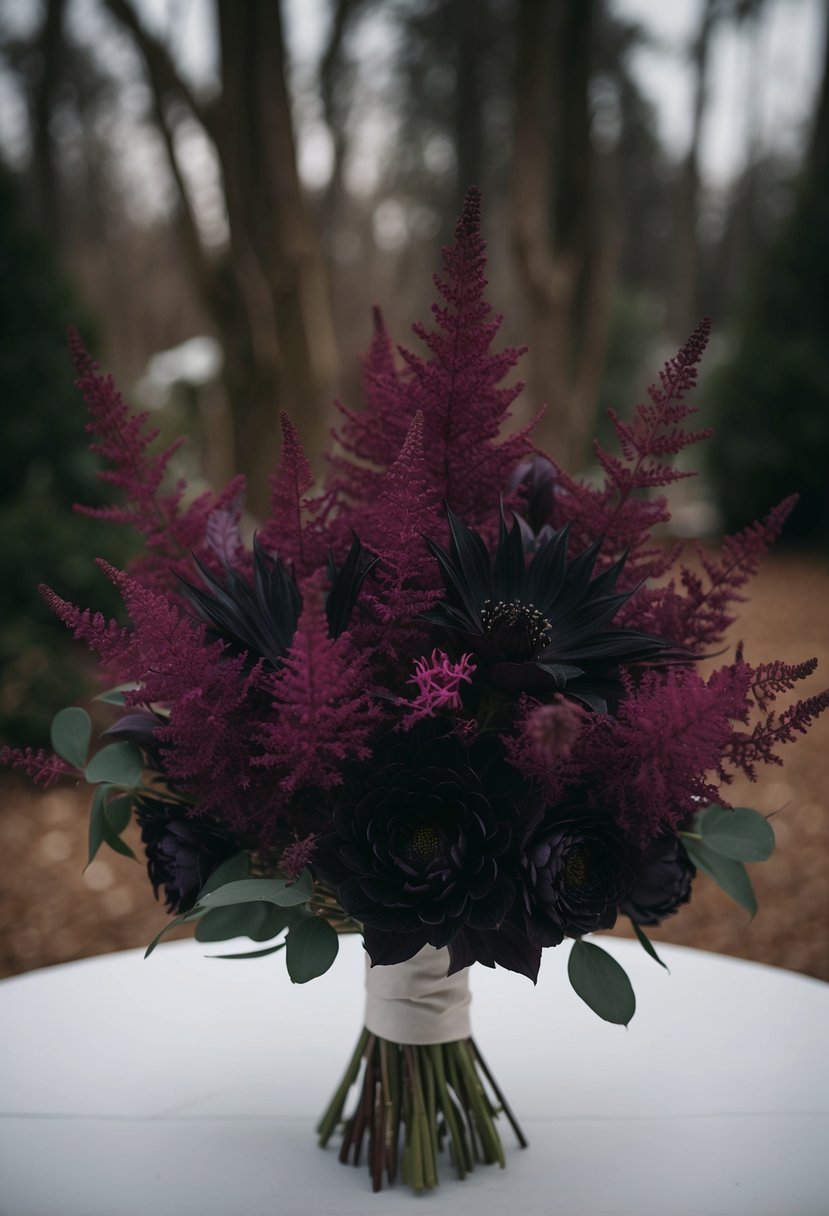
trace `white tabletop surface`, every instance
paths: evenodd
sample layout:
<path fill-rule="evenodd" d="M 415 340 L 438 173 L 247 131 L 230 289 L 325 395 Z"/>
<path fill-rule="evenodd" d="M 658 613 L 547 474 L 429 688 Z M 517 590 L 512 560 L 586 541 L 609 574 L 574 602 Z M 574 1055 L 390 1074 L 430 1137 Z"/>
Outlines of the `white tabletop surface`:
<path fill-rule="evenodd" d="M 312 1129 L 343 1069 L 362 1022 L 363 955 L 359 939 L 348 938 L 332 971 L 304 988 L 289 984 L 281 954 L 250 962 L 216 961 L 205 956 L 225 949 L 184 942 L 161 946 L 148 962 L 135 950 L 32 973 L 0 983 L 0 1214 L 8 1216 L 359 1216 L 409 1212 L 559 1216 L 827 1216 L 829 1205 L 829 985 L 787 972 L 679 947 L 659 947 L 672 972 L 668 976 L 632 941 L 601 939 L 629 972 L 639 999 L 637 1012 L 628 1030 L 601 1022 L 576 998 L 566 979 L 566 949 L 547 952 L 537 987 L 509 972 L 472 968 L 473 1032 L 528 1134 L 530 1149 L 519 1151 L 506 1124 L 507 1170 L 483 1166 L 461 1184 L 447 1163 L 438 1192 L 418 1199 L 401 1187 L 372 1196 L 367 1171 L 339 1165 L 335 1148 L 318 1149 Z"/>

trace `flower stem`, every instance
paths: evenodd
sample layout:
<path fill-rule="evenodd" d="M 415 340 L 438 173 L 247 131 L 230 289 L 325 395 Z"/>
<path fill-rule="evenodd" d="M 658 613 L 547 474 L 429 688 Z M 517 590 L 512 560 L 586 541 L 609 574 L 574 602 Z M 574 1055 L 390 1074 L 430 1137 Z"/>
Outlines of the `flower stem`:
<path fill-rule="evenodd" d="M 381 1190 L 384 1177 L 390 1185 L 398 1176 L 418 1193 L 438 1186 L 438 1160 L 446 1147 L 460 1179 L 473 1169 L 476 1161 L 505 1166 L 506 1158 L 495 1121 L 503 1112 L 522 1147 L 528 1144 L 513 1113 L 472 1038 L 436 1045 L 400 1045 L 363 1031 L 343 1078 L 317 1127 L 320 1144 L 325 1147 L 338 1124 L 342 1126 L 341 1162 L 359 1165 L 363 1141 L 367 1138 L 367 1163 L 374 1192 Z M 342 1117 L 349 1094 L 356 1084 L 357 1102 L 350 1118 Z"/>

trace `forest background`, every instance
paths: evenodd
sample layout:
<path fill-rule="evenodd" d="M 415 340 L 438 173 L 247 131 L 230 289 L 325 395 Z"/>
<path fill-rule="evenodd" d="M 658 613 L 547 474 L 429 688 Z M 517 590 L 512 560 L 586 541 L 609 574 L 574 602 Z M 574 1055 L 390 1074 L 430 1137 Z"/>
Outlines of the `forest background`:
<path fill-rule="evenodd" d="M 705 313 L 716 328 L 697 403 L 717 434 L 698 458 L 702 476 L 678 484 L 673 533 L 715 545 L 722 532 L 743 527 L 793 490 L 802 496 L 782 544 L 758 578 L 739 631 L 754 655 L 822 659 L 814 690 L 829 682 L 829 290 L 829 5 L 823 0 L 363 0 L 1 0 L 0 14 L 0 738 L 9 743 L 42 743 L 54 710 L 94 694 L 88 660 L 50 617 L 34 588 L 47 581 L 66 598 L 115 613 L 92 557 L 127 560 L 131 539 L 72 512 L 72 503 L 107 501 L 85 442 L 83 408 L 73 388 L 65 331 L 73 323 L 136 406 L 150 409 L 164 436 L 191 435 L 175 470 L 196 488 L 247 474 L 249 528 L 266 507 L 268 473 L 278 458 L 277 410 L 288 409 L 311 453 L 322 448 L 335 397 L 360 405 L 359 354 L 369 343 L 372 305 L 380 302 L 393 335 L 408 343 L 410 322 L 429 311 L 431 277 L 469 183 L 483 187 L 492 300 L 505 317 L 502 340 L 528 343 L 519 423 L 547 404 L 538 441 L 572 470 L 591 474 L 591 441 L 608 406 L 627 414 L 659 367 Z M 134 862 L 99 860 L 82 875 L 86 806 L 74 790 L 38 795 L 7 775 L 0 785 L 0 975 L 148 940 L 164 919 Z M 829 976 L 829 771 L 826 727 L 821 724 L 744 801 L 776 816 L 780 853 L 758 880 L 762 914 L 748 927 L 708 884 L 663 936 Z"/>

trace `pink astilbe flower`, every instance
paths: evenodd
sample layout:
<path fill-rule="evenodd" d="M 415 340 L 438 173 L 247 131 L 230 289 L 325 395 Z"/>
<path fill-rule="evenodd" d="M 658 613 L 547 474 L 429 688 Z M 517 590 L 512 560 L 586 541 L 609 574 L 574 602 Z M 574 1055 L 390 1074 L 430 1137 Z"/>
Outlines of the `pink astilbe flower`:
<path fill-rule="evenodd" d="M 464 654 L 454 663 L 444 651 L 436 648 L 428 658 L 424 656 L 415 661 L 415 674 L 407 682 L 416 686 L 418 693 L 410 701 L 402 697 L 397 703 L 409 711 L 403 726 L 407 729 L 423 718 L 433 717 L 446 710 L 459 710 L 462 705 L 460 690 L 463 683 L 471 683 L 476 666 L 470 654 Z"/>
<path fill-rule="evenodd" d="M 76 383 L 86 402 L 91 417 L 86 429 L 93 437 L 89 447 L 110 466 L 98 475 L 123 492 L 124 504 L 98 508 L 75 506 L 81 513 L 129 525 L 145 537 L 146 553 L 133 564 L 132 571 L 145 582 L 178 596 L 175 574 L 189 572 L 191 551 L 210 564 L 212 556 L 204 541 L 209 519 L 218 511 L 233 509 L 244 489 L 244 477 L 235 477 L 219 495 L 207 491 L 185 506 L 185 482 L 179 481 L 174 488 L 164 491 L 163 485 L 171 459 L 184 441 L 180 439 L 154 455 L 150 451 L 159 429 L 147 429 L 148 413 L 132 413 L 109 375 L 102 374 L 85 349 L 76 330 L 70 333 L 70 343 L 77 377 Z"/>
<path fill-rule="evenodd" d="M 370 754 L 369 739 L 381 715 L 365 690 L 366 670 L 364 658 L 353 647 L 348 633 L 330 639 L 324 608 L 324 575 L 318 572 L 303 584 L 304 605 L 294 640 L 281 669 L 267 679 L 272 699 L 272 711 L 258 728 L 256 739 L 262 753 L 252 759 L 252 764 L 273 770 L 279 781 L 279 797 L 286 799 L 302 788 L 330 789 L 342 782 L 341 768 L 345 759 L 366 758 Z"/>
<path fill-rule="evenodd" d="M 270 515 L 258 533 L 260 543 L 267 550 L 278 554 L 286 563 L 295 567 L 298 577 L 303 577 L 324 564 L 330 541 L 326 523 L 331 507 L 331 495 L 312 496 L 313 475 L 296 429 L 286 413 L 280 414 L 283 442 L 280 464 L 271 479 L 271 498 Z"/>
<path fill-rule="evenodd" d="M 701 804 L 722 799 L 718 780 L 724 779 L 723 766 L 737 724 L 748 720 L 750 673 L 745 664 L 738 663 L 715 671 L 707 681 L 690 668 L 671 668 L 666 673 L 646 672 L 636 689 L 629 682 L 627 694 L 619 705 L 618 716 L 595 715 L 584 728 L 573 753 L 573 778 L 582 773 L 589 784 L 588 797 L 593 804 L 610 811 L 624 831 L 643 844 L 668 828 L 678 828 Z"/>
<path fill-rule="evenodd" d="M 5 766 L 21 770 L 38 785 L 48 788 L 65 776 L 79 776 L 78 771 L 71 765 L 55 754 L 44 749 L 33 750 L 30 746 L 23 749 L 4 746 L 0 748 L 0 766 Z"/>

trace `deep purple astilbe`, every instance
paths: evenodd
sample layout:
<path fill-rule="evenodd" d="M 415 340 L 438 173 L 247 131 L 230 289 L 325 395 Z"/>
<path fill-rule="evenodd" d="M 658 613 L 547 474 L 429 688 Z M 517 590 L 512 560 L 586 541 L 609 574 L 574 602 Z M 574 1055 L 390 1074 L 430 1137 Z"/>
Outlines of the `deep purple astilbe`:
<path fill-rule="evenodd" d="M 123 504 L 96 508 L 79 505 L 74 508 L 84 514 L 131 526 L 145 538 L 146 552 L 130 568 L 143 582 L 179 596 L 174 574 L 191 573 L 190 553 L 194 552 L 212 566 L 212 552 L 204 543 L 211 516 L 233 509 L 244 490 L 244 478 L 236 476 L 218 496 L 206 491 L 188 504 L 184 503 L 185 484 L 182 480 L 167 492 L 162 488 L 171 459 L 185 440 L 179 439 L 154 455 L 150 450 L 160 431 L 147 428 L 148 413 L 133 414 L 115 386 L 112 377 L 101 372 L 86 350 L 76 330 L 70 332 L 70 345 L 79 388 L 91 415 L 86 430 L 93 437 L 89 448 L 111 466 L 99 472 L 101 479 L 118 488 L 123 493 Z"/>
<path fill-rule="evenodd" d="M 519 711 L 512 732 L 501 736 L 508 762 L 542 793 L 548 805 L 555 805 L 563 800 L 568 781 L 572 774 L 571 756 L 583 727 L 590 718 L 589 712 L 574 702 L 560 697 L 545 705 L 525 693 L 519 697 Z"/>
<path fill-rule="evenodd" d="M 747 722 L 750 673 L 745 665 L 740 663 L 719 669 L 706 680 L 689 668 L 673 668 L 664 673 L 646 672 L 636 688 L 630 683 L 616 715 L 594 715 L 583 728 L 573 752 L 571 780 L 583 777 L 591 804 L 611 812 L 622 829 L 642 845 L 666 829 L 679 827 L 701 804 L 722 800 L 723 764 L 735 734 L 735 723 Z"/>
<path fill-rule="evenodd" d="M 275 553 L 289 565 L 293 565 L 300 579 L 325 563 L 330 541 L 330 529 L 326 526 L 331 507 L 330 495 L 310 495 L 314 479 L 298 433 L 287 414 L 283 411 L 280 416 L 283 440 L 280 464 L 270 480 L 271 490 L 270 514 L 258 533 L 259 542 L 266 551 Z"/>
<path fill-rule="evenodd" d="M 653 528 L 671 517 L 664 496 L 638 497 L 694 474 L 674 467 L 673 458 L 687 447 L 711 435 L 710 429 L 687 430 L 685 422 L 698 409 L 686 399 L 697 383 L 697 370 L 710 336 L 711 321 L 705 317 L 673 358 L 664 365 L 657 382 L 648 387 L 648 402 L 638 404 L 630 421 L 623 421 L 613 410 L 608 411 L 618 439 L 618 454 L 609 453 L 597 440 L 592 447 L 605 476 L 603 485 L 596 489 L 575 479 L 557 466 L 556 524 L 570 522 L 576 547 L 585 547 L 603 535 L 603 561 L 611 561 L 627 550 L 628 557 L 620 588 L 631 587 L 644 578 L 661 576 L 670 568 L 677 555 L 648 547 Z"/>
<path fill-rule="evenodd" d="M 732 610 L 734 605 L 744 602 L 743 588 L 753 578 L 770 546 L 780 533 L 797 500 L 797 496 L 790 496 L 770 511 L 766 517 L 734 535 L 725 537 L 717 555 L 709 554 L 697 543 L 696 550 L 702 572 L 683 565 L 680 572 L 681 591 L 673 579 L 664 587 L 642 589 L 623 607 L 619 620 L 628 623 L 635 621 L 638 627 L 653 630 L 659 635 L 699 653 L 722 642 L 726 632 L 736 619 Z"/>
<path fill-rule="evenodd" d="M 335 436 L 344 452 L 360 457 L 357 461 L 335 459 L 335 485 L 345 499 L 360 507 L 370 501 L 377 484 L 376 473 L 390 464 L 400 447 L 400 438 L 419 409 L 424 418 L 424 452 L 430 481 L 439 500 L 445 499 L 464 522 L 473 526 L 492 519 L 513 467 L 530 449 L 529 426 L 503 439 L 500 434 L 522 385 L 502 386 L 503 379 L 515 366 L 523 350 L 512 346 L 496 354 L 490 350 L 501 323 L 485 299 L 485 243 L 480 232 L 480 192 L 474 187 L 469 192 L 451 244 L 443 250 L 444 276 L 433 279 L 443 302 L 432 304 L 435 330 L 418 323 L 412 328 L 428 349 L 426 358 L 400 347 L 408 376 L 397 376 L 390 368 L 388 344 L 376 336 L 372 354 L 378 362 L 376 376 L 372 366 L 374 397 L 369 409 L 358 415 L 343 410 L 344 421 Z M 367 432 L 386 427 L 385 437 Z M 373 467 L 367 471 L 363 462 L 367 457 Z"/>
<path fill-rule="evenodd" d="M 373 664 L 383 679 L 388 677 L 387 664 L 405 680 L 409 656 L 421 648 L 426 637 L 425 627 L 416 618 L 434 602 L 440 586 L 438 569 L 423 539 L 425 535 L 444 535 L 446 527 L 428 472 L 424 452 L 424 424 L 422 414 L 418 412 L 413 419 L 401 450 L 387 471 L 379 478 L 375 500 L 363 508 L 358 517 L 361 540 L 379 560 L 358 601 L 358 616 L 353 631 L 355 641 L 361 650 L 372 653 Z"/>
<path fill-rule="evenodd" d="M 59 781 L 62 777 L 79 775 L 74 767 L 52 752 L 45 749 L 15 748 L 5 745 L 0 748 L 0 767 L 8 767 L 22 771 L 37 784 L 46 789 Z"/>
<path fill-rule="evenodd" d="M 363 409 L 355 412 L 337 400 L 336 406 L 344 421 L 334 433 L 337 448 L 326 457 L 334 474 L 333 483 L 348 502 L 364 506 L 375 500 L 384 471 L 391 465 L 403 445 L 416 408 L 411 397 L 408 375 L 396 366 L 393 346 L 380 309 L 375 307 L 373 311 L 373 334 L 369 350 L 362 360 Z"/>
<path fill-rule="evenodd" d="M 294 640 L 280 670 L 266 679 L 272 702 L 272 711 L 258 727 L 256 737 L 260 752 L 250 763 L 270 771 L 282 800 L 287 800 L 299 790 L 310 788 L 328 790 L 341 783 L 342 763 L 351 758 L 365 759 L 370 753 L 369 741 L 380 715 L 366 691 L 366 667 L 364 658 L 354 648 L 347 632 L 330 639 L 324 607 L 325 579 L 321 571 L 305 581 L 302 587 L 304 603 Z"/>
<path fill-rule="evenodd" d="M 812 675 L 818 665 L 815 658 L 796 664 L 788 664 L 780 660 L 753 666 L 738 658 L 737 665 L 743 666 L 748 674 L 749 704 L 762 715 L 749 731 L 736 731 L 725 752 L 725 762 L 732 767 L 741 770 L 752 782 L 757 779 L 756 766 L 761 763 L 781 766 L 784 762 L 775 750 L 781 745 L 795 741 L 798 736 L 806 733 L 814 720 L 829 708 L 829 689 L 810 697 L 795 702 L 779 713 L 769 708 L 776 698 L 789 692 L 802 680 Z"/>

